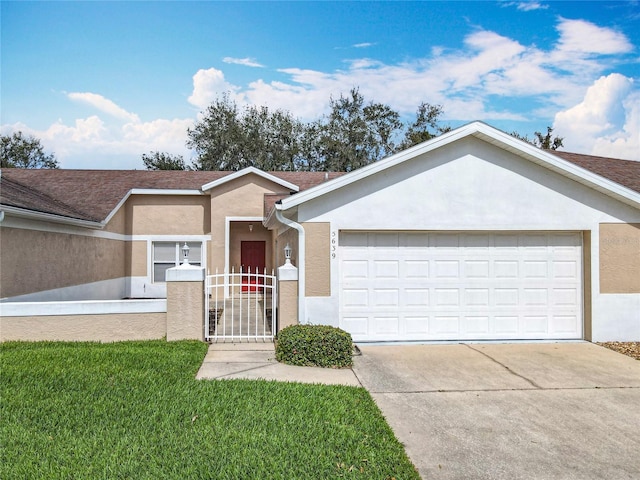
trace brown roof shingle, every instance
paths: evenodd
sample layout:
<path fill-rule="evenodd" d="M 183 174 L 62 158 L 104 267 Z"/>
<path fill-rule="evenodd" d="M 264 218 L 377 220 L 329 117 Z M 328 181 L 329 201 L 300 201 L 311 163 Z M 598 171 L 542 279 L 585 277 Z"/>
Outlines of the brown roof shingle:
<path fill-rule="evenodd" d="M 104 221 L 128 192 L 135 189 L 198 190 L 205 184 L 219 179 L 234 172 L 208 171 L 84 170 L 57 170 L 2 169 L 0 180 L 0 204 L 7 205 L 34 211 L 98 222 Z M 559 157 L 635 191 L 640 193 L 640 162 L 563 152 L 551 152 Z M 276 177 L 299 186 L 300 191 L 304 190 L 341 176 L 344 172 L 268 172 Z M 288 193 L 265 196 L 265 213 L 269 212 L 276 201 Z"/>
<path fill-rule="evenodd" d="M 132 189 L 198 190 L 204 185 L 234 172 L 226 171 L 179 171 L 111 170 L 16 169 L 3 169 L 0 178 L 0 203 L 30 210 L 93 221 L 103 221 L 126 195 Z M 340 173 L 308 172 L 268 172 L 279 178 L 299 186 L 300 190 L 304 190 L 342 174 Z"/>
<path fill-rule="evenodd" d="M 625 187 L 640 193 L 640 161 L 626 160 L 595 156 L 564 152 L 553 151 L 555 155 L 576 165 L 615 182 Z"/>

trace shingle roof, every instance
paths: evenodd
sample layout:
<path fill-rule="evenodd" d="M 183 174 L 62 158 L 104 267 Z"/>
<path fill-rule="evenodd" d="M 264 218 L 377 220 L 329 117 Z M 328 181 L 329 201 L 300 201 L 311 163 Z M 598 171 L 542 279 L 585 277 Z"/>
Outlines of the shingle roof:
<path fill-rule="evenodd" d="M 234 172 L 205 171 L 88 170 L 3 169 L 0 178 L 0 204 L 67 217 L 97 222 L 104 221 L 130 190 L 137 189 L 198 190 L 204 185 Z M 640 193 L 640 162 L 585 155 L 566 152 L 552 152 L 559 157 L 635 191 Z M 345 174 L 341 172 L 268 172 L 277 177 L 299 186 L 302 191 Z M 276 200 L 286 196 L 286 192 L 265 197 L 265 213 L 269 212 Z"/>
<path fill-rule="evenodd" d="M 554 154 L 559 157 L 583 168 L 615 182 L 636 192 L 640 192 L 640 161 L 625 160 L 617 159 L 558 151 L 555 151 Z"/>
<path fill-rule="evenodd" d="M 204 185 L 234 172 L 223 171 L 178 171 L 112 170 L 16 169 L 3 169 L 0 178 L 0 204 L 51 214 L 91 221 L 103 221 L 129 192 L 133 189 L 198 190 Z M 300 190 L 309 188 L 326 180 L 324 172 L 269 172 L 275 176 L 299 186 Z M 341 173 L 328 173 L 327 179 L 334 178 Z"/>
<path fill-rule="evenodd" d="M 85 212 L 64 203 L 44 193 L 29 187 L 4 176 L 2 177 L 0 185 L 0 192 L 1 204 L 38 212 L 43 212 L 62 216 L 94 221 L 98 221 L 98 218 L 93 218 Z"/>

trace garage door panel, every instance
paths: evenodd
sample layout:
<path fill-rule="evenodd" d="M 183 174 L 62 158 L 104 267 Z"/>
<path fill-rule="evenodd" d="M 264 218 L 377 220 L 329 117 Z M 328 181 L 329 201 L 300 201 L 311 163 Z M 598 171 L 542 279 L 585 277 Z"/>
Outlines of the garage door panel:
<path fill-rule="evenodd" d="M 582 338 L 582 270 L 581 235 L 577 233 L 481 233 L 432 233 L 424 232 L 378 233 L 350 232 L 340 234 L 340 300 L 341 326 L 352 333 L 356 341 L 381 340 Z"/>
<path fill-rule="evenodd" d="M 571 334 L 575 331 L 579 321 L 577 315 L 554 315 L 551 324 L 553 327 L 552 333 L 567 334 Z"/>
<path fill-rule="evenodd" d="M 350 260 L 345 260 L 342 264 L 342 274 L 344 279 L 363 279 L 365 280 L 369 278 L 368 267 L 369 263 L 367 259 L 352 259 Z"/>
<path fill-rule="evenodd" d="M 408 336 L 415 336 L 417 335 L 421 337 L 429 333 L 429 318 L 426 316 L 411 316 L 409 315 L 404 318 L 405 331 L 403 332 Z"/>
<path fill-rule="evenodd" d="M 497 338 L 513 338 L 519 331 L 519 316 L 499 315 L 495 315 L 493 324 L 494 328 L 493 330 Z"/>
<path fill-rule="evenodd" d="M 399 330 L 400 320 L 398 316 L 389 315 L 387 316 L 377 316 L 373 317 L 373 329 L 376 333 L 378 335 L 395 337 L 399 334 Z"/>
<path fill-rule="evenodd" d="M 429 268 L 430 262 L 425 260 L 404 260 L 404 277 L 408 279 L 425 279 L 429 278 L 429 274 L 430 270 Z"/>
<path fill-rule="evenodd" d="M 399 294 L 399 289 L 381 289 L 373 289 L 372 302 L 374 308 L 379 308 L 390 307 L 396 309 L 400 309 Z"/>
<path fill-rule="evenodd" d="M 465 278 L 472 279 L 488 279 L 490 275 L 490 262 L 487 260 L 466 260 L 464 263 L 464 274 Z"/>
<path fill-rule="evenodd" d="M 429 289 L 423 288 L 407 288 L 404 290 L 405 296 L 403 304 L 410 308 L 412 307 L 421 308 L 425 308 L 429 306 L 429 297 L 430 299 Z"/>
<path fill-rule="evenodd" d="M 519 303 L 519 290 L 514 288 L 495 288 L 493 291 L 494 296 L 494 300 L 493 305 L 497 307 L 516 307 Z"/>
<path fill-rule="evenodd" d="M 492 333 L 490 330 L 490 316 L 465 316 L 463 321 L 464 323 L 463 330 L 472 334 L 485 335 Z"/>
<path fill-rule="evenodd" d="M 377 260 L 373 262 L 374 270 L 374 277 L 377 279 L 398 279 L 400 271 L 399 265 L 399 261 L 395 260 Z"/>
<path fill-rule="evenodd" d="M 449 315 L 434 315 L 432 322 L 432 333 L 436 336 L 455 334 L 459 333 L 459 325 L 460 321 L 459 316 Z"/>
<path fill-rule="evenodd" d="M 568 279 L 573 280 L 577 279 L 579 269 L 577 261 L 553 261 L 553 272 L 554 278 L 561 279 Z"/>
<path fill-rule="evenodd" d="M 343 305 L 345 309 L 357 308 L 358 309 L 365 309 L 369 308 L 369 293 L 368 289 L 363 289 L 347 288 L 343 290 Z"/>
<path fill-rule="evenodd" d="M 444 278 L 451 278 L 458 279 L 460 276 L 460 268 L 459 261 L 455 260 L 435 260 L 435 278 L 439 279 Z"/>

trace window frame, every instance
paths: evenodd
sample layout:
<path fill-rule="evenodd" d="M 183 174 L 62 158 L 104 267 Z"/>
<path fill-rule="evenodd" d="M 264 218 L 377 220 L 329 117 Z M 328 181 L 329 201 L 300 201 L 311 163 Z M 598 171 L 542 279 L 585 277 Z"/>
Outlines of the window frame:
<path fill-rule="evenodd" d="M 203 256 L 205 241 L 173 240 L 152 240 L 151 243 L 150 267 L 151 281 L 152 284 L 166 284 L 166 272 L 170 268 L 178 267 L 182 262 L 182 247 L 186 241 L 191 253 L 197 244 L 200 248 L 200 256 L 195 262 L 190 253 L 189 264 L 196 266 L 201 266 L 203 262 Z M 156 245 L 165 243 L 165 245 L 174 244 L 174 260 L 156 260 Z M 163 270 L 165 276 L 162 280 L 156 279 L 156 265 L 165 265 L 168 267 Z"/>

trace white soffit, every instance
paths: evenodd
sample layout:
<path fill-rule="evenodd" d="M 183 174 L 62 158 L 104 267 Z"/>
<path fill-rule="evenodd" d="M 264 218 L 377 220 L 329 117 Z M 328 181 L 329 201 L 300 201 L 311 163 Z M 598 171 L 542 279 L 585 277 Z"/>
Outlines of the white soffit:
<path fill-rule="evenodd" d="M 281 204 L 275 204 L 279 210 L 288 210 L 305 202 L 326 194 L 423 154 L 427 153 L 469 136 L 473 136 L 569 178 L 636 208 L 640 208 L 640 193 L 634 191 L 563 159 L 503 132 L 482 122 L 477 121 L 463 126 L 364 167 L 290 197 L 281 200 Z"/>
<path fill-rule="evenodd" d="M 278 184 L 290 190 L 298 192 L 300 187 L 254 167 L 248 167 L 206 184 L 201 187 L 202 191 L 206 191 L 249 174 L 255 174 L 274 183 Z"/>

